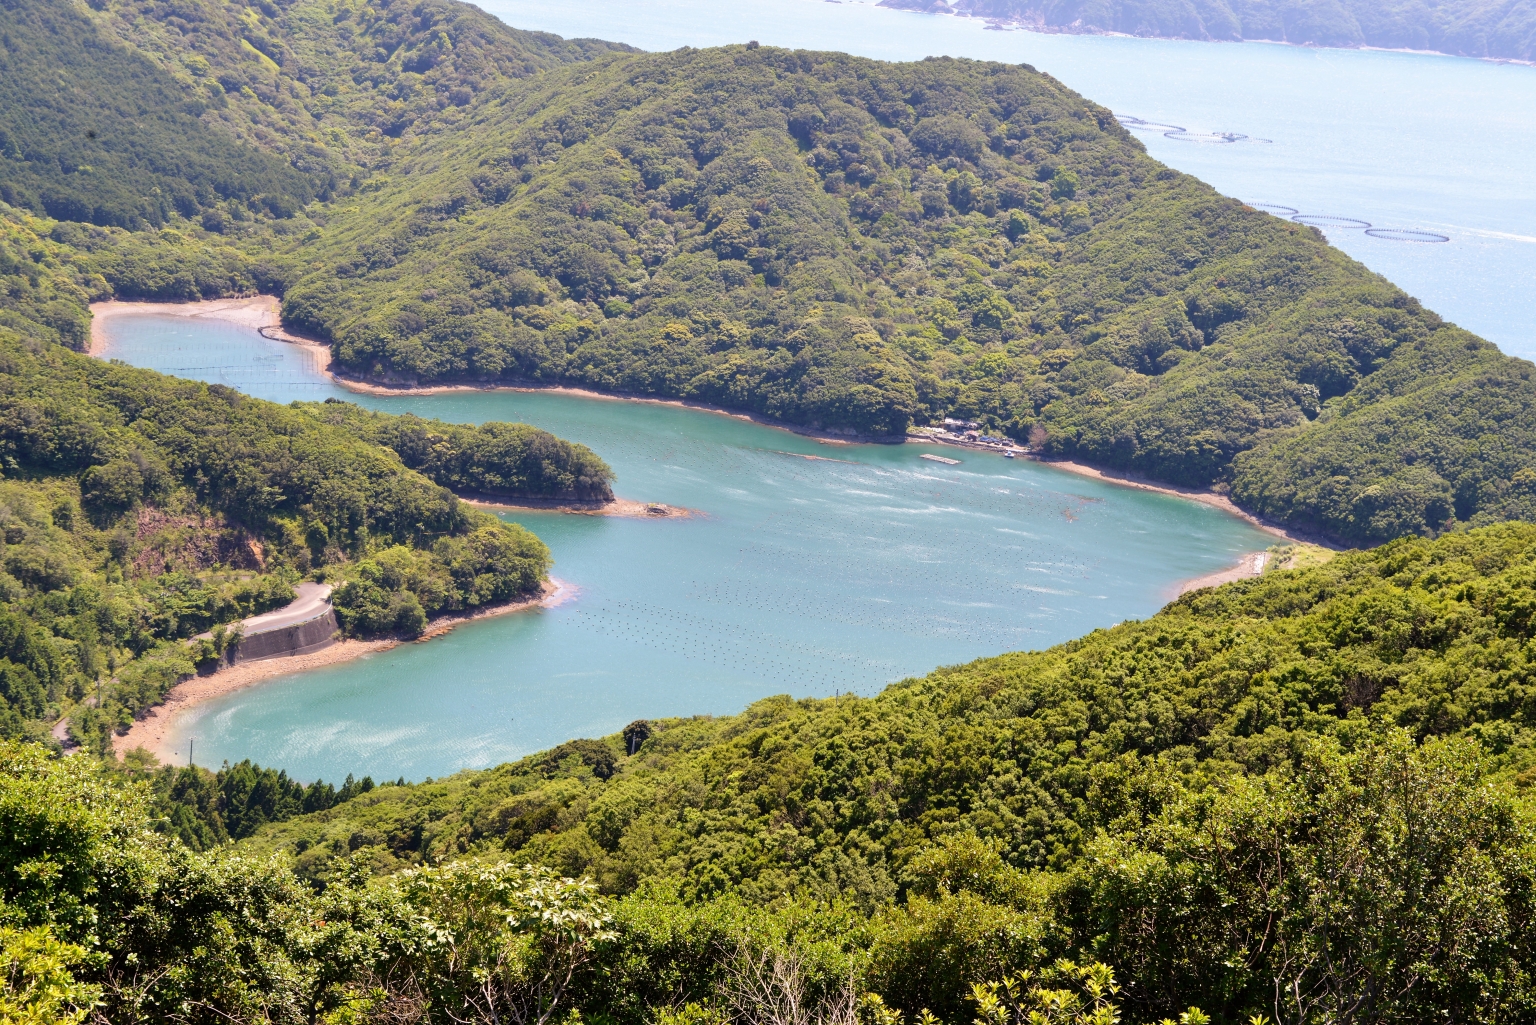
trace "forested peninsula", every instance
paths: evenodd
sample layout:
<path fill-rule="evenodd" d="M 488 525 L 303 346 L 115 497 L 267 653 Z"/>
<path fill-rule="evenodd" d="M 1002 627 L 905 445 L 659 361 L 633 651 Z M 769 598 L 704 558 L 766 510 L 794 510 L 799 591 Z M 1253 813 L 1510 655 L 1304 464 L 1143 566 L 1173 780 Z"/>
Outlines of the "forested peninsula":
<path fill-rule="evenodd" d="M 1364 47 L 1436 51 L 1452 55 L 1531 62 L 1536 59 L 1536 10 L 1517 0 L 1455 0 L 1433 3 L 1422 0 L 1338 0 L 1317 4 L 1302 0 L 1157 0 L 1153 2 L 1044 2 L 1040 0 L 880 0 L 880 6 L 934 13 L 957 13 L 1041 31 L 1120 34 L 1203 40 L 1259 40 L 1328 47 Z"/>
<path fill-rule="evenodd" d="M 53 296 L 70 287 L 126 297 L 185 299 L 263 290 L 281 294 L 287 325 L 329 341 L 339 371 L 377 383 L 543 383 L 702 401 L 827 431 L 886 438 L 950 415 L 978 421 L 1037 451 L 1228 493 L 1247 511 L 1359 544 L 1536 514 L 1532 366 L 1447 323 L 1301 226 L 1261 214 L 1153 161 L 1109 113 L 1030 68 L 942 58 L 903 65 L 751 46 L 658 54 L 513 30 L 467 6 L 444 2 L 297 0 L 279 5 L 188 0 L 45 0 L 0 10 L 6 43 L 0 198 L 24 259 L 10 305 L 31 307 L 66 345 L 84 328 Z"/>
<path fill-rule="evenodd" d="M 451 488 L 491 479 L 518 497 L 565 495 L 577 480 L 602 493 L 612 472 L 588 451 L 523 425 L 493 424 L 468 429 L 361 411 L 342 402 L 289 408 L 247 397 L 224 386 L 187 382 L 86 357 L 12 327 L 0 327 L 0 653 L 0 735 L 39 738 L 66 714 L 69 740 L 97 753 L 182 678 L 217 665 L 237 620 L 287 604 L 304 577 L 333 583 L 336 614 L 349 634 L 418 636 L 434 615 L 475 610 L 537 593 L 548 572 L 549 552 L 533 534 L 461 502 Z"/>

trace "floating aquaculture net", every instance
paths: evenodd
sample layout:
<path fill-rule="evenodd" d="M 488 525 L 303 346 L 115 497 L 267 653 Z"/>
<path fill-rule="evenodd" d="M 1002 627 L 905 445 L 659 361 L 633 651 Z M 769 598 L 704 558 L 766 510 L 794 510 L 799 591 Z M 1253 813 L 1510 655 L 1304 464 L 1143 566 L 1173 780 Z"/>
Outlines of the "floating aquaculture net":
<path fill-rule="evenodd" d="M 1147 121 L 1139 118 L 1127 115 L 1116 115 L 1117 120 L 1125 127 L 1132 130 L 1157 132 L 1162 134 L 1187 132 L 1185 128 L 1164 123 Z"/>
<path fill-rule="evenodd" d="M 1328 215 L 1311 215 L 1299 214 L 1291 217 L 1291 220 L 1300 223 L 1325 228 L 1357 229 L 1369 229 L 1373 226 L 1369 222 L 1353 218 Z"/>
<path fill-rule="evenodd" d="M 1176 141 L 1211 144 L 1229 144 L 1247 140 L 1248 136 L 1241 133 L 1222 132 L 1212 133 L 1200 133 L 1185 131 L 1172 131 L 1164 133 L 1165 137 Z"/>
<path fill-rule="evenodd" d="M 1366 229 L 1365 234 L 1378 238 L 1392 241 L 1414 243 L 1444 243 L 1450 241 L 1449 237 L 1442 234 L 1417 230 L 1376 228 Z"/>
<path fill-rule="evenodd" d="M 1270 213 L 1277 216 L 1289 217 L 1299 213 L 1298 209 L 1286 206 L 1274 204 L 1255 202 L 1251 202 L 1246 205 Z"/>
<path fill-rule="evenodd" d="M 1269 144 L 1272 140 L 1248 136 L 1242 133 L 1230 132 L 1217 132 L 1207 133 L 1193 132 L 1184 127 L 1160 122 L 1149 121 L 1130 115 L 1116 114 L 1116 118 L 1122 126 L 1132 130 L 1159 133 L 1170 139 L 1177 141 L 1200 143 L 1229 144 L 1242 141 Z"/>

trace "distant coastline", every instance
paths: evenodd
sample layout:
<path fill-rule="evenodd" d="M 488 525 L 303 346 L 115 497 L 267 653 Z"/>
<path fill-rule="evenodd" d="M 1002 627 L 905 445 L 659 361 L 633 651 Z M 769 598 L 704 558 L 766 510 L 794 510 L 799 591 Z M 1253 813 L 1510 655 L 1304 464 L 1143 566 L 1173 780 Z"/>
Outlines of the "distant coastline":
<path fill-rule="evenodd" d="M 1246 43 L 1276 45 L 1311 50 L 1363 51 L 1445 57 L 1479 61 L 1487 63 L 1536 67 L 1536 60 L 1511 57 L 1481 56 L 1430 49 L 1369 45 L 1324 44 L 1253 37 L 1233 39 L 1199 38 L 1183 35 L 1142 34 L 1123 32 L 1092 26 L 1048 25 L 1043 22 L 1001 18 L 951 8 L 928 10 L 896 3 L 878 2 L 866 5 L 893 12 L 953 17 L 984 23 L 985 30 L 1000 31 L 1022 31 L 1045 35 L 1095 36 L 1137 39 L 1153 39 L 1196 43 L 1241 44 Z"/>

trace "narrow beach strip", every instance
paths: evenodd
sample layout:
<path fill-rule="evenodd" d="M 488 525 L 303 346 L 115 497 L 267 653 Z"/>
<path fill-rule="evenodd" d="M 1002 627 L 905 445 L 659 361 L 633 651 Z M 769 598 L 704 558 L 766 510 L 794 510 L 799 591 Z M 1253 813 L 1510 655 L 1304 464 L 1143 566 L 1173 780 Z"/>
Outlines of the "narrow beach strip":
<path fill-rule="evenodd" d="M 495 511 L 522 512 L 552 512 L 565 514 L 644 519 L 669 518 L 689 518 L 703 515 L 700 511 L 683 507 L 618 498 L 605 502 L 587 502 L 555 499 L 547 500 L 504 498 L 492 496 L 459 494 L 460 500 L 477 507 Z"/>
<path fill-rule="evenodd" d="M 196 706 L 269 680 L 316 670 L 394 648 L 402 643 L 420 643 L 439 637 L 466 622 L 532 609 L 554 607 L 575 598 L 576 587 L 552 578 L 546 581 L 539 596 L 433 618 L 421 636 L 409 642 L 394 637 L 369 640 L 348 639 L 309 654 L 238 663 L 207 675 L 188 678 L 171 689 L 161 703 L 151 707 L 143 718 L 135 721 L 128 732 L 114 739 L 113 749 L 118 756 L 142 747 L 166 764 L 178 763 L 188 756 L 173 732 L 181 717 Z"/>
<path fill-rule="evenodd" d="M 1267 552 L 1246 553 L 1234 566 L 1189 580 L 1177 585 L 1177 594 L 1182 595 L 1192 591 L 1210 587 L 1214 587 L 1239 580 L 1256 577 L 1262 574 L 1271 557 Z"/>

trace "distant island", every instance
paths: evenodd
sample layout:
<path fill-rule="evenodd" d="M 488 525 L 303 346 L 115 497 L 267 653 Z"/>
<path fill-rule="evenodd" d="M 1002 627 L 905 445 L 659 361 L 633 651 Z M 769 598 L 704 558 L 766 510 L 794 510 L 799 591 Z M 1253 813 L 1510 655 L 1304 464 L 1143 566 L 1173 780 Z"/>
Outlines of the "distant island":
<path fill-rule="evenodd" d="M 1439 4 L 1415 0 L 1334 0 L 1312 4 L 1302 0 L 1160 0 L 1151 4 L 1122 1 L 1057 3 L 1044 0 L 880 0 L 879 6 L 933 13 L 956 13 L 1036 30 L 1076 33 L 1116 33 L 1140 36 L 1219 41 L 1259 40 L 1328 47 L 1363 47 L 1433 51 L 1459 56 L 1529 62 L 1536 59 L 1536 7 L 1513 0 L 1456 0 Z"/>

